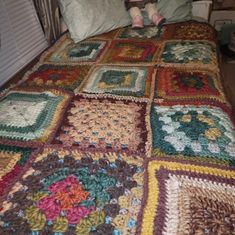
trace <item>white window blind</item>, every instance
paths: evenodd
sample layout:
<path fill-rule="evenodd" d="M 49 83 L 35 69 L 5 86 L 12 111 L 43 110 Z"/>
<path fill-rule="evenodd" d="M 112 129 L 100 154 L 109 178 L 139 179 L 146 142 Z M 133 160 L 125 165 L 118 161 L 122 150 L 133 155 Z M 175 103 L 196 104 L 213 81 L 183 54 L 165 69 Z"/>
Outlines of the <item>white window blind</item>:
<path fill-rule="evenodd" d="M 45 38 L 34 7 L 32 0 L 0 0 L 0 86 L 8 80 L 16 73 L 26 65 L 48 46 Z"/>

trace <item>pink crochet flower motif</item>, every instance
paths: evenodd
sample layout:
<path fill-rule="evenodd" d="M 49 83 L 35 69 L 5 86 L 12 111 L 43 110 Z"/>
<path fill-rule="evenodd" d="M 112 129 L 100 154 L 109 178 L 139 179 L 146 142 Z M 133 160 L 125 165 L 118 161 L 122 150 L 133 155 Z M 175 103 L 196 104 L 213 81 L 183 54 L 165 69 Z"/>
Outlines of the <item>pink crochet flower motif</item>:
<path fill-rule="evenodd" d="M 93 207 L 88 208 L 84 206 L 79 206 L 79 202 L 86 200 L 90 193 L 84 190 L 75 176 L 71 175 L 65 179 L 61 181 L 54 183 L 48 188 L 52 194 L 44 197 L 38 201 L 38 207 L 43 211 L 48 221 L 49 220 L 54 220 L 61 214 L 62 210 L 67 217 L 69 224 L 75 224 L 79 222 L 82 218 L 90 214 L 90 213 L 96 209 Z"/>

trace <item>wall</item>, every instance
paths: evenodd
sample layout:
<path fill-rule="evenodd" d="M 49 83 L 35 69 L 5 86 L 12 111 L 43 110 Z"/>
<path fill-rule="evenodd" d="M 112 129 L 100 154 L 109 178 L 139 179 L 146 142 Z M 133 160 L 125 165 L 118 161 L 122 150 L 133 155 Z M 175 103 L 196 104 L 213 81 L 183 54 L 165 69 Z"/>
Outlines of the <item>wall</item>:
<path fill-rule="evenodd" d="M 218 9 L 219 7 L 219 9 L 228 8 L 234 8 L 235 10 L 235 0 L 214 0 L 214 9 Z"/>

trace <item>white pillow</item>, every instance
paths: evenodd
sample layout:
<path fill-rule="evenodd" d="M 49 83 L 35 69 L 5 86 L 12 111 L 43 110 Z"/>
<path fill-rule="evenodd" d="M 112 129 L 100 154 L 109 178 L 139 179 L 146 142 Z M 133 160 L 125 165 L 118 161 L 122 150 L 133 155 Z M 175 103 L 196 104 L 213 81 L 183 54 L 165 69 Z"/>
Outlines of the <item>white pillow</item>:
<path fill-rule="evenodd" d="M 124 0 L 59 0 L 59 2 L 61 13 L 71 35 L 72 39 L 76 42 L 81 41 L 89 37 L 110 31 L 117 28 L 129 25 L 130 23 L 130 18 L 128 13 L 125 8 Z"/>

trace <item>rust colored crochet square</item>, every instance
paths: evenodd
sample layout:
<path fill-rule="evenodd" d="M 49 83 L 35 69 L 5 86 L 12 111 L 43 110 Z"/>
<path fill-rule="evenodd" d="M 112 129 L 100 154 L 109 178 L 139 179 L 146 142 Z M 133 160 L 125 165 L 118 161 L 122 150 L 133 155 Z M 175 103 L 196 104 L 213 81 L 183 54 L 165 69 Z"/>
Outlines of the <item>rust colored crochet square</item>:
<path fill-rule="evenodd" d="M 222 85 L 217 73 L 204 70 L 180 68 L 167 67 L 165 68 L 161 67 L 158 71 L 156 80 L 155 99 L 164 99 L 164 101 L 172 101 L 174 100 L 179 102 L 180 105 L 181 100 L 206 100 L 217 101 L 223 103 L 228 103 L 224 95 Z"/>
<path fill-rule="evenodd" d="M 31 73 L 27 76 L 26 81 L 21 85 L 24 86 L 30 86 L 51 87 L 56 87 L 71 90 L 75 89 L 80 86 L 81 83 L 87 75 L 91 67 L 90 65 L 78 65 L 74 66 L 62 65 L 53 65 L 43 64 L 45 65 L 41 65 L 37 68 Z"/>

